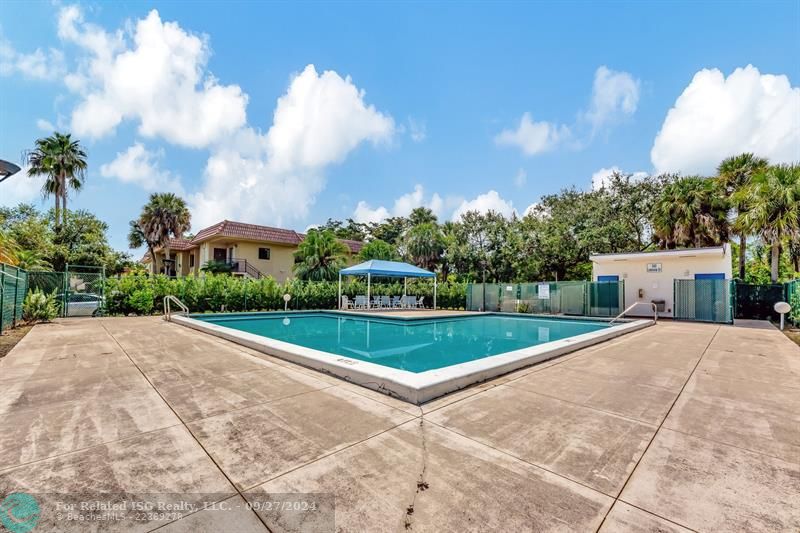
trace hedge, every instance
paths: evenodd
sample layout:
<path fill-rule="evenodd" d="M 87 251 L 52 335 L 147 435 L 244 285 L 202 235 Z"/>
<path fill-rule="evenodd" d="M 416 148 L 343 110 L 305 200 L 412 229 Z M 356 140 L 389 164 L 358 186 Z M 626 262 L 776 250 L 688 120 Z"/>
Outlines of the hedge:
<path fill-rule="evenodd" d="M 208 273 L 201 277 L 170 278 L 162 275 L 133 274 L 107 279 L 105 291 L 107 315 L 149 314 L 162 309 L 164 295 L 174 295 L 187 305 L 191 312 L 250 311 L 282 310 L 284 306 L 283 295 L 288 293 L 292 297 L 288 308 L 295 310 L 318 309 L 335 309 L 337 305 L 338 282 L 310 282 L 290 280 L 282 284 L 271 278 L 255 279 Z M 443 308 L 458 309 L 464 308 L 466 301 L 466 283 L 446 282 L 438 284 L 437 297 L 437 306 Z M 408 280 L 408 294 L 424 297 L 427 308 L 433 305 L 433 283 L 428 280 Z M 372 295 L 398 296 L 403 294 L 403 283 L 395 281 L 387 283 L 372 283 Z M 354 280 L 343 283 L 343 293 L 351 298 L 366 294 L 366 281 Z"/>

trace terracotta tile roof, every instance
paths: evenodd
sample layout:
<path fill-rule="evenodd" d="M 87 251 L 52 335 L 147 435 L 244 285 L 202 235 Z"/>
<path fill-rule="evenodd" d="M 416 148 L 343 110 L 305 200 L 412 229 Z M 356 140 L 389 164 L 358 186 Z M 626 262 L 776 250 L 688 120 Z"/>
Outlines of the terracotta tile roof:
<path fill-rule="evenodd" d="M 183 251 L 192 249 L 198 246 L 194 242 L 194 241 L 182 238 L 180 239 L 174 238 L 170 240 L 170 251 Z M 153 250 L 158 252 L 163 250 L 163 247 L 158 246 Z"/>
<path fill-rule="evenodd" d="M 292 245 L 296 245 L 300 243 L 302 239 L 298 233 L 292 230 L 271 227 L 224 220 L 212 226 L 199 231 L 192 241 L 192 243 L 196 244 L 214 237 L 235 237 L 253 240 Z"/>
<path fill-rule="evenodd" d="M 339 240 L 349 247 L 351 253 L 355 254 L 359 253 L 364 245 L 364 243 L 360 241 L 345 239 L 341 239 Z"/>
<path fill-rule="evenodd" d="M 216 237 L 225 237 L 242 238 L 251 240 L 291 245 L 296 246 L 305 239 L 305 234 L 292 230 L 225 220 L 214 225 L 199 231 L 191 242 L 193 247 L 201 242 Z M 340 239 L 347 246 L 352 253 L 358 253 L 364 244 L 359 241 Z"/>

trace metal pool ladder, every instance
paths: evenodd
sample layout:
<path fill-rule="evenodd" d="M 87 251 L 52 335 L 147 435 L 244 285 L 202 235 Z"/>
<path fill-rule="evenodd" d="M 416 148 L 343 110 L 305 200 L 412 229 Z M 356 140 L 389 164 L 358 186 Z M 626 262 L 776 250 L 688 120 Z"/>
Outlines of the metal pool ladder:
<path fill-rule="evenodd" d="M 631 305 L 618 315 L 612 319 L 609 323 L 609 325 L 613 324 L 616 321 L 621 318 L 636 306 L 644 304 L 647 306 L 648 302 L 636 302 Z M 657 307 L 655 303 L 649 302 L 649 304 L 652 308 L 654 312 L 654 323 L 658 324 L 657 323 L 658 317 L 658 312 Z"/>
<path fill-rule="evenodd" d="M 178 306 L 182 310 L 177 314 L 181 314 L 184 316 L 189 316 L 189 308 L 174 295 L 168 295 L 163 298 L 164 311 L 164 315 L 165 319 L 169 321 L 171 318 L 171 302 Z"/>

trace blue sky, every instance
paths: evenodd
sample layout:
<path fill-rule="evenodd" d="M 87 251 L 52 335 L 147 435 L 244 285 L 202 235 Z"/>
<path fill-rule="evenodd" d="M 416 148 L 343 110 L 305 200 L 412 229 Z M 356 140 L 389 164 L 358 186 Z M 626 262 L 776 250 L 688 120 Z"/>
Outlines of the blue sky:
<path fill-rule="evenodd" d="M 90 210 L 109 223 L 112 245 L 126 250 L 125 231 L 151 191 L 175 190 L 193 207 L 194 231 L 223 218 L 302 229 L 331 217 L 375 220 L 427 204 L 446 220 L 468 209 L 521 213 L 541 196 L 571 185 L 588 190 L 614 167 L 629 172 L 709 173 L 723 156 L 751 149 L 780 162 L 800 159 L 800 1 L 747 3 L 689 2 L 427 3 L 344 3 L 166 2 L 66 3 L 3 2 L 0 13 L 0 157 L 19 162 L 21 151 L 54 128 L 78 135 L 88 150 L 90 167 L 85 188 L 70 204 Z M 0 184 L 0 205 L 39 199 L 36 182 L 18 176 Z"/>

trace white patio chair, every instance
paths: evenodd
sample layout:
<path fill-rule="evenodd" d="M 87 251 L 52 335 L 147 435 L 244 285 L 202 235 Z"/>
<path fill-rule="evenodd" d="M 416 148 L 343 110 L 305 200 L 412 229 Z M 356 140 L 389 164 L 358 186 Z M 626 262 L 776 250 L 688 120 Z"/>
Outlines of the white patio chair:
<path fill-rule="evenodd" d="M 386 295 L 382 296 L 381 297 L 381 308 L 386 308 L 388 309 L 392 307 L 391 298 L 390 296 Z"/>
<path fill-rule="evenodd" d="M 409 308 L 413 308 L 417 307 L 416 296 L 407 296 L 406 299 L 406 307 Z"/>
<path fill-rule="evenodd" d="M 424 296 L 423 296 L 419 298 L 416 303 L 416 307 L 419 309 L 420 308 L 424 308 Z"/>
<path fill-rule="evenodd" d="M 392 298 L 391 307 L 394 308 L 400 308 L 402 307 L 401 298 L 400 296 L 393 296 Z"/>
<path fill-rule="evenodd" d="M 371 307 L 377 309 L 381 308 L 381 297 L 379 296 L 373 296 L 372 299 L 372 303 Z"/>
<path fill-rule="evenodd" d="M 366 296 L 362 295 L 357 295 L 355 298 L 355 308 L 358 309 L 365 309 L 367 304 L 367 300 Z"/>
<path fill-rule="evenodd" d="M 341 308 L 346 310 L 349 309 L 354 309 L 355 305 L 354 302 L 349 299 L 347 295 L 342 295 Z"/>

